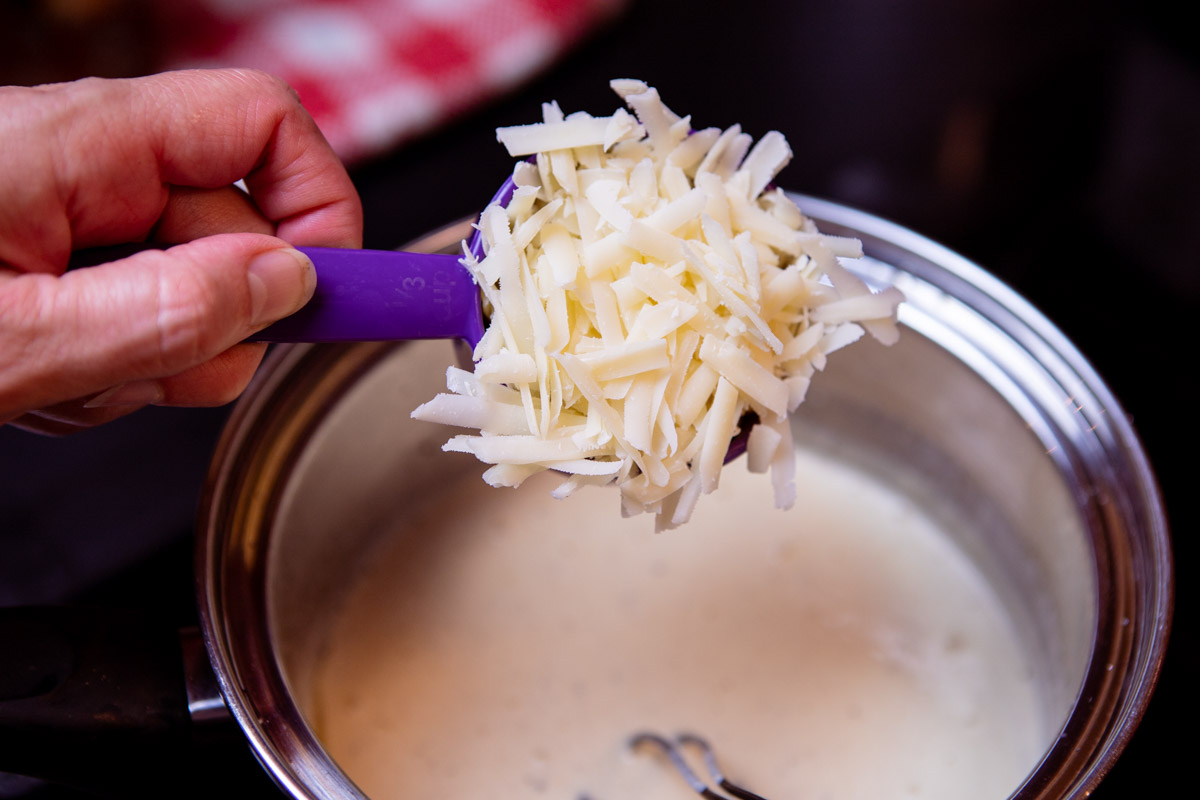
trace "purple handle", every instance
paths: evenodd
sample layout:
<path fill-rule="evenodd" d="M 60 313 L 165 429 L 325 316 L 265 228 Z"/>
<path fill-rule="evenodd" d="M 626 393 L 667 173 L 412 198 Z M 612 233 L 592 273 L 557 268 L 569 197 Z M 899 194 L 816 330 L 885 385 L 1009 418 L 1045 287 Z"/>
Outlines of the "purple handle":
<path fill-rule="evenodd" d="M 468 271 L 459 261 L 460 256 L 377 250 L 301 248 L 312 259 L 317 272 L 317 285 L 313 298 L 302 309 L 251 336 L 254 341 L 283 342 L 377 341 L 415 339 L 460 338 L 475 346 L 484 332 L 480 292 Z"/>
<path fill-rule="evenodd" d="M 313 299 L 297 312 L 250 336 L 250 341 L 287 342 L 383 341 L 417 339 L 459 338 L 474 348 L 484 333 L 481 293 L 458 256 L 391 251 L 300 247 L 313 261 L 318 276 Z M 70 269 L 94 266 L 161 246 L 149 244 L 130 244 L 76 251 L 72 256 Z M 478 236 L 471 243 L 479 251 Z"/>

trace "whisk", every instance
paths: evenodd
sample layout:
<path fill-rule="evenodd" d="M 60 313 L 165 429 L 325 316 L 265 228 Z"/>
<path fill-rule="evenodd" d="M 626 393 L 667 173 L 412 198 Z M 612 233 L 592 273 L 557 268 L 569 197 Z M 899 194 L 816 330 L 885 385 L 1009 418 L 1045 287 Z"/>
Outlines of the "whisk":
<path fill-rule="evenodd" d="M 740 800 L 766 800 L 759 795 L 735 785 L 725 777 L 718 764 L 712 749 L 706 740 L 694 734 L 684 733 L 677 736 L 674 741 L 651 732 L 639 732 L 630 738 L 630 748 L 639 749 L 647 745 L 654 746 L 662 750 L 674 767 L 693 790 L 708 800 L 730 800 L 731 797 Z M 699 752 L 714 785 L 727 794 L 722 794 L 714 789 L 693 771 L 685 759 L 681 748 L 692 748 Z"/>

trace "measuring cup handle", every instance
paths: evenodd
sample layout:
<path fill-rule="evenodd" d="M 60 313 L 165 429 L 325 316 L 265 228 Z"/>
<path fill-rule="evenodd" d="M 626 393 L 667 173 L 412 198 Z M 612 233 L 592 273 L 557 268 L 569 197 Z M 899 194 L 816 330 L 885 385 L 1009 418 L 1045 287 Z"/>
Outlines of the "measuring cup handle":
<path fill-rule="evenodd" d="M 474 346 L 484 334 L 480 292 L 458 256 L 391 251 L 300 247 L 314 263 L 318 283 L 312 299 L 298 311 L 252 335 L 250 341 L 285 342 L 386 341 L 413 339 L 459 338 Z M 69 268 L 94 266 L 162 246 L 147 244 L 130 244 L 75 252 Z"/>
<path fill-rule="evenodd" d="M 253 335 L 252 340 L 276 342 L 369 341 L 452 338 L 465 339 L 473 345 L 483 334 L 480 291 L 458 256 L 371 250 L 348 250 L 329 248 L 298 248 L 312 259 L 319 277 L 313 299 L 300 310 Z"/>

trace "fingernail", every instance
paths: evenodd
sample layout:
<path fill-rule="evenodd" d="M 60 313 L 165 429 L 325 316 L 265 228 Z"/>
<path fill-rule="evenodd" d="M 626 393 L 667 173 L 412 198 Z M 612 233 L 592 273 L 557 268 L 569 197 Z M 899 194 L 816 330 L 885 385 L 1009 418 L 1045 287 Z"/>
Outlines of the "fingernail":
<path fill-rule="evenodd" d="M 99 394 L 84 404 L 84 408 L 105 408 L 123 406 L 143 406 L 159 402 L 165 397 L 162 387 L 157 381 L 149 380 L 131 382 L 113 387 Z"/>
<path fill-rule="evenodd" d="M 315 270 L 311 261 L 306 255 L 292 248 L 280 248 L 261 253 L 253 258 L 249 266 L 248 279 L 252 302 L 252 325 L 266 325 L 296 311 L 310 299 L 316 284 Z"/>

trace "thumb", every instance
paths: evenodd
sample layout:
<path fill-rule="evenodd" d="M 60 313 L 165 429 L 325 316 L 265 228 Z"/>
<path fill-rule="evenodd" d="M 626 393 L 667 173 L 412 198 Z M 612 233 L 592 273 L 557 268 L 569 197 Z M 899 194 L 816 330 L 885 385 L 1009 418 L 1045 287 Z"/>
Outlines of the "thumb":
<path fill-rule="evenodd" d="M 42 274 L 6 274 L 0 284 L 0 418 L 103 390 L 122 383 L 171 376 L 209 360 L 256 331 L 298 309 L 311 297 L 317 279 L 310 259 L 277 238 L 255 234 L 224 234 L 196 240 L 164 251 L 146 251 L 118 261 L 57 276 Z"/>

